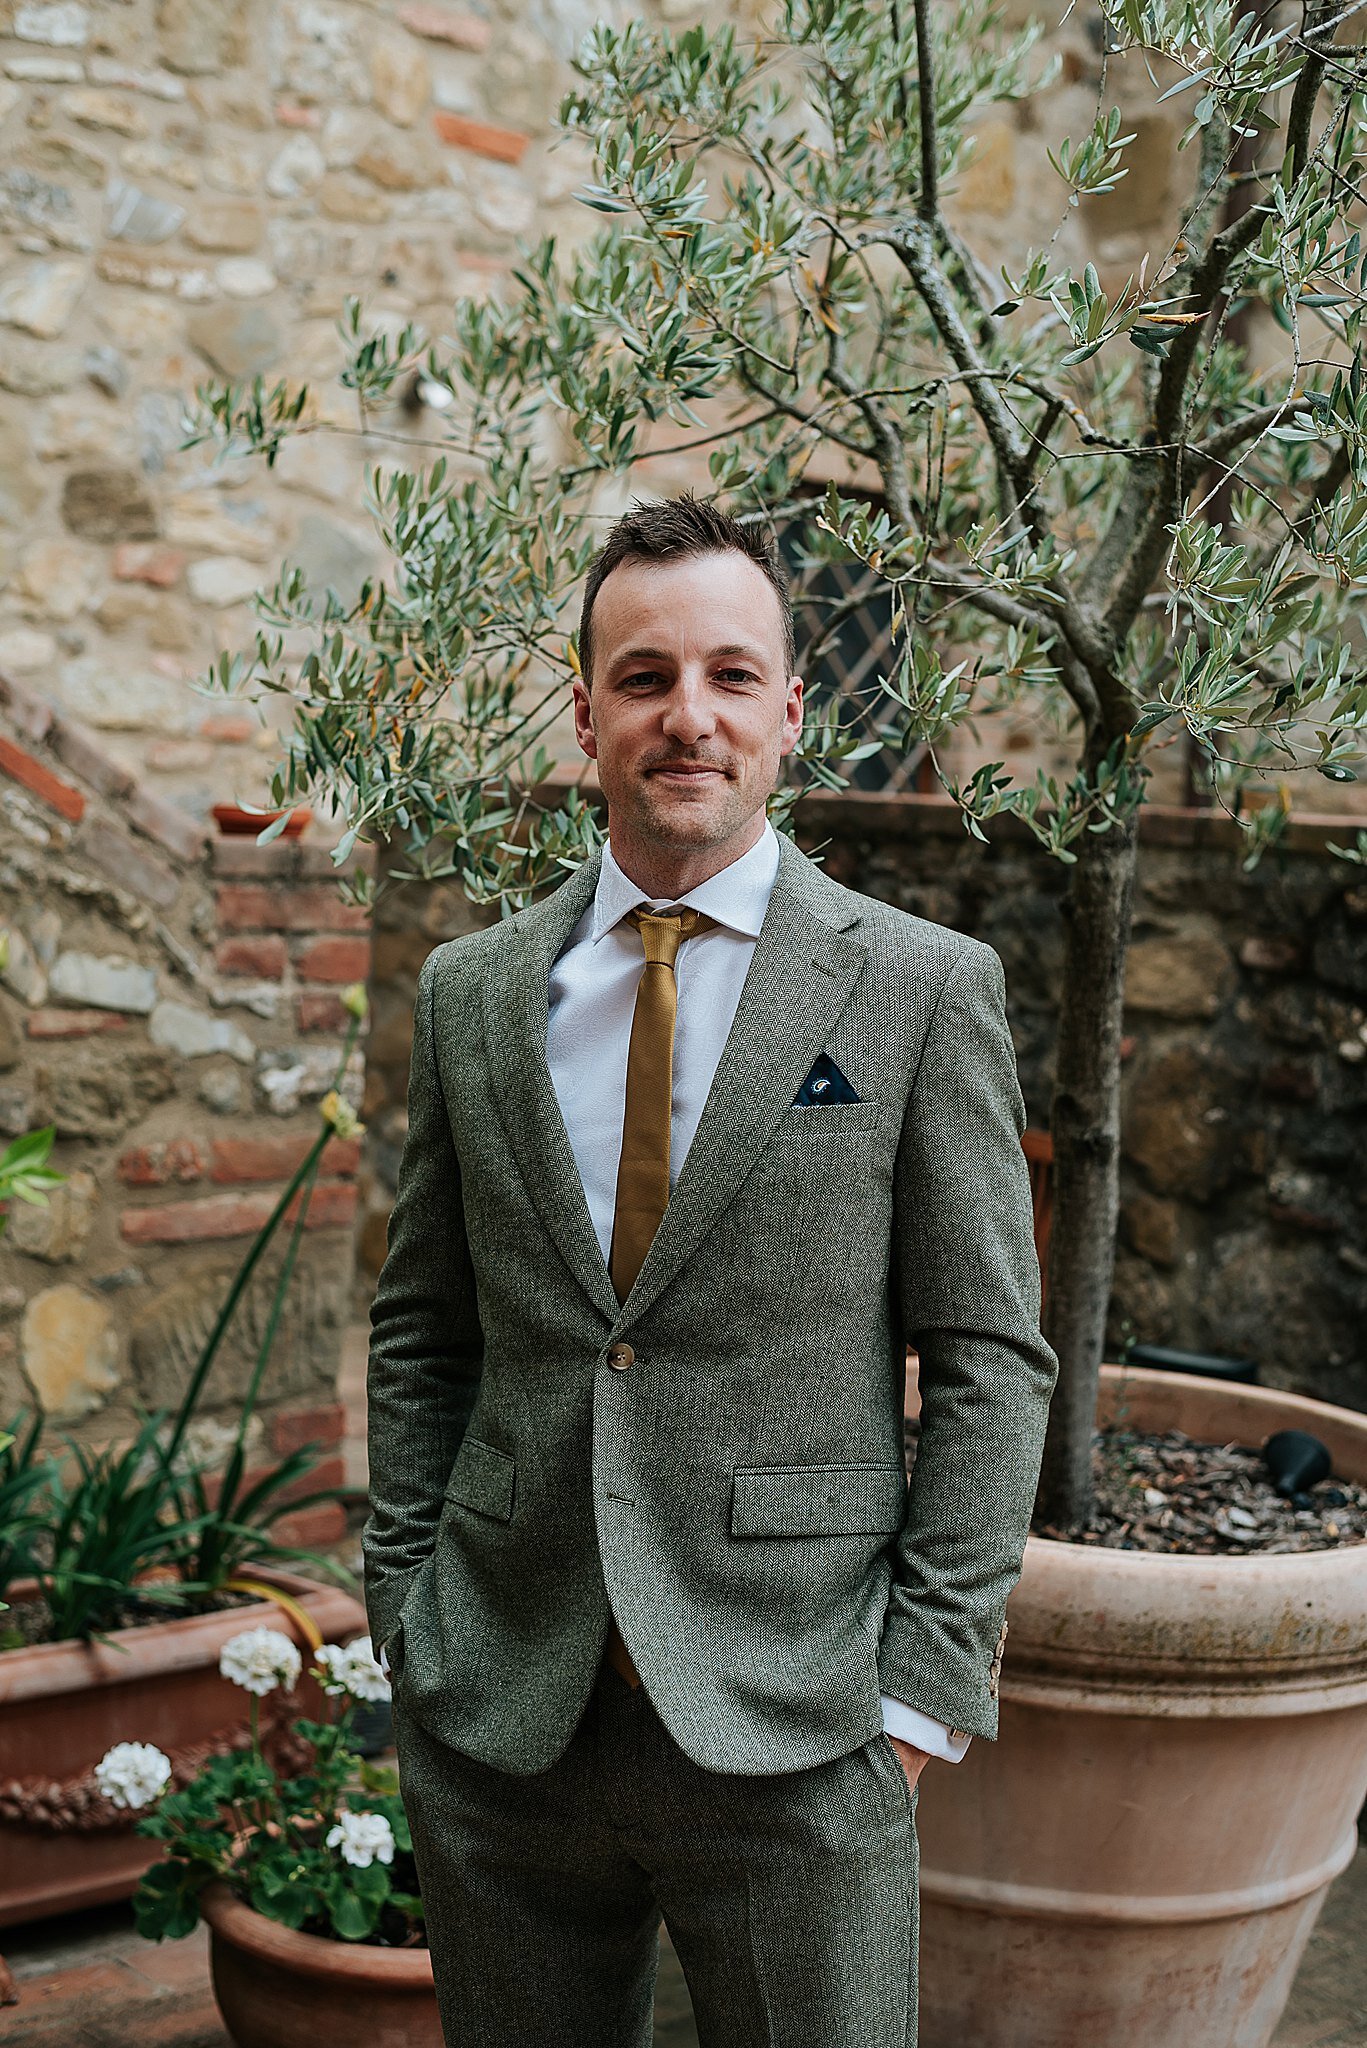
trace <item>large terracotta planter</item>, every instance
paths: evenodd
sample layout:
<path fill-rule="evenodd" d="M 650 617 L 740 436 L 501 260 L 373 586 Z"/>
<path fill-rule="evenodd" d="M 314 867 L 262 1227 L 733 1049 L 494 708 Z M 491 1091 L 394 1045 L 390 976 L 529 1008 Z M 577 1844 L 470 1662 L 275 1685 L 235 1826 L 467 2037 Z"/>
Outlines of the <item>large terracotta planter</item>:
<path fill-rule="evenodd" d="M 213 1884 L 202 1895 L 203 1912 L 211 1930 L 211 1968 L 215 1994 L 225 2025 L 237 2048 L 379 2048 L 444 2048 L 428 1950 L 396 1949 L 341 1942 L 293 1931 L 256 1913 L 222 1884 Z"/>
<path fill-rule="evenodd" d="M 1355 1819 L 1367 1793 L 1367 1544 L 1296 1555 L 1185 1557 L 1087 1548 L 1032 1537 L 1009 1609 L 1010 1632 L 1000 1683 L 1000 1739 L 974 1742 L 960 1766 L 929 1766 L 921 1782 L 921 2048 L 1266 2048 L 1283 2010 L 1302 1952 L 1329 1885 L 1356 1851 Z M 1302 1426 L 1329 1443 L 1338 1475 L 1367 1481 L 1367 1416 L 1277 1392 L 1161 1372 L 1105 1367 L 1099 1414 L 1111 1420 L 1124 1382 L 1125 1421 L 1142 1430 L 1179 1429 L 1201 1440 L 1259 1445 L 1277 1428 Z"/>
<path fill-rule="evenodd" d="M 157 1845 L 133 1832 L 137 1813 L 117 1813 L 99 1796 L 92 1770 L 109 1747 L 122 1740 L 150 1741 L 164 1750 L 177 1768 L 193 1767 L 211 1752 L 246 1739 L 246 1696 L 220 1676 L 217 1662 L 223 1645 L 242 1630 L 264 1625 L 296 1633 L 283 1609 L 264 1602 L 117 1631 L 98 1643 L 60 1642 L 0 1653 L 0 1927 L 126 1897 L 157 1853 Z M 327 1640 L 355 1636 L 365 1628 L 364 1610 L 348 1593 L 285 1573 L 257 1571 L 301 1602 Z M 288 1713 L 319 1714 L 322 1697 L 306 1679 Z"/>

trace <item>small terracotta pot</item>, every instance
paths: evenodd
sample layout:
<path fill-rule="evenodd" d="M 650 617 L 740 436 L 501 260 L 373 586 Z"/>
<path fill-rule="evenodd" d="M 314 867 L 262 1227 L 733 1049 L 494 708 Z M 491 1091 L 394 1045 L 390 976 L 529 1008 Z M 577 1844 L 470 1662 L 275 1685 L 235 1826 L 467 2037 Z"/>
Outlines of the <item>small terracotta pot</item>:
<path fill-rule="evenodd" d="M 125 1739 L 153 1742 L 179 1767 L 192 1768 L 209 1755 L 246 1739 L 247 1697 L 218 1673 L 222 1645 L 244 1630 L 267 1625 L 294 1636 L 294 1625 L 278 1605 L 261 1603 L 142 1624 L 94 1642 L 62 1641 L 0 1652 L 0 1928 L 127 1897 L 159 1851 L 156 1843 L 133 1832 L 139 1813 L 116 1811 L 98 1795 L 93 1769 L 110 1746 Z M 253 1576 L 277 1584 L 307 1609 L 326 1640 L 344 1640 L 365 1628 L 364 1610 L 349 1593 L 289 1573 L 261 1568 Z M 285 1719 L 322 1712 L 322 1697 L 305 1677 Z"/>
<path fill-rule="evenodd" d="M 999 1740 L 975 1741 L 959 1766 L 930 1765 L 921 1782 L 921 2048 L 1268 2048 L 1327 1888 L 1356 1852 L 1356 1817 L 1367 1792 L 1367 1543 L 1302 1553 L 1192 1556 L 1090 1547 L 1031 1537 L 1009 1609 L 1010 1629 L 1000 1684 Z M 1259 1446 L 1278 1428 L 1301 1427 L 1325 1440 L 1341 1477 L 1367 1481 L 1367 1416 L 1273 1390 L 1153 1370 L 1103 1367 L 1099 1415 L 1145 1431 L 1180 1430 L 1201 1441 Z"/>
<path fill-rule="evenodd" d="M 211 1934 L 211 1968 L 214 1991 L 226 2028 L 238 2048 L 392 2048 L 444 2048 L 428 1949 L 399 1949 L 338 1941 L 293 1931 L 255 1912 L 221 1882 L 206 1886 L 200 1903 Z"/>
<path fill-rule="evenodd" d="M 223 836 L 249 836 L 254 838 L 279 816 L 280 812 L 255 812 L 233 804 L 221 803 L 211 807 L 218 830 Z M 295 839 L 301 836 L 311 822 L 313 814 L 310 806 L 299 806 L 294 808 L 280 836 L 286 839 Z"/>

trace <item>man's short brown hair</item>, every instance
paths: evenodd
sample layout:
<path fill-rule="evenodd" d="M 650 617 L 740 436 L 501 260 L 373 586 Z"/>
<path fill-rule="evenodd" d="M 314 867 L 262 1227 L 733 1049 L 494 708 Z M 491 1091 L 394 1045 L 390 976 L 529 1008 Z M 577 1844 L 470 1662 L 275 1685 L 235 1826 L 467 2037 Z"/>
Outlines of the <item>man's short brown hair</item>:
<path fill-rule="evenodd" d="M 592 660 L 592 611 L 601 586 L 610 572 L 628 559 L 666 563 L 699 555 L 736 551 L 754 562 L 770 581 L 779 603 L 784 639 L 786 674 L 793 673 L 796 662 L 795 631 L 786 570 L 772 535 L 756 524 L 740 522 L 713 503 L 686 492 L 676 497 L 653 503 L 638 501 L 616 521 L 589 568 L 582 602 L 578 640 L 579 661 L 585 685 L 591 688 Z"/>

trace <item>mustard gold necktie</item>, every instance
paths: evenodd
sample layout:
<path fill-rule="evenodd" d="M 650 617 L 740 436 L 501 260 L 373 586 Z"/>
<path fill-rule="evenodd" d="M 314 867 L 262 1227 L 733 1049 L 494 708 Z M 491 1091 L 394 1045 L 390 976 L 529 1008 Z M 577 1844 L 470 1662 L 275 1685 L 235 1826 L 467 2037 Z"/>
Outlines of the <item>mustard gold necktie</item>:
<path fill-rule="evenodd" d="M 641 933 L 646 958 L 636 995 L 629 1045 L 623 1132 L 609 1263 L 612 1282 L 620 1300 L 626 1300 L 657 1232 L 669 1197 L 669 1180 L 674 1038 L 677 1008 L 676 956 L 684 938 L 716 926 L 717 920 L 689 906 L 672 912 L 631 911 L 626 919 Z"/>
<path fill-rule="evenodd" d="M 690 906 L 659 914 L 637 908 L 627 915 L 642 937 L 646 961 L 638 985 L 629 1044 L 623 1131 L 609 1263 L 611 1278 L 620 1301 L 625 1300 L 645 1260 L 668 1202 L 673 1078 L 673 1052 L 677 1007 L 676 957 L 682 940 L 715 925 L 718 921 Z M 605 1656 L 632 1688 L 639 1686 L 639 1674 L 614 1620 L 610 1618 Z"/>

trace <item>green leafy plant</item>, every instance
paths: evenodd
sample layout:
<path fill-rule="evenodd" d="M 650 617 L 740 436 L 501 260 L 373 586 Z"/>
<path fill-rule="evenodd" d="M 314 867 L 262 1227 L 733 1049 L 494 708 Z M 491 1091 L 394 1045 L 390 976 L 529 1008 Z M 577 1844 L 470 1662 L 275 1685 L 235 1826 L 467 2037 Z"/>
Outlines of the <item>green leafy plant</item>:
<path fill-rule="evenodd" d="M 47 1462 L 38 1452 L 42 1421 L 39 1415 L 28 1418 L 22 1412 L 15 1418 L 13 1430 L 0 1431 L 0 1612 L 6 1609 L 5 1595 L 15 1580 L 30 1576 L 35 1568 L 37 1543 L 46 1525 L 44 1497 L 50 1478 Z M 5 1632 L 0 1629 L 0 1647 L 5 1647 Z"/>
<path fill-rule="evenodd" d="M 48 1191 L 62 1182 L 66 1176 L 47 1166 L 55 1136 L 55 1127 L 49 1126 L 42 1130 L 19 1135 L 0 1154 L 0 1231 L 4 1228 L 7 1218 L 5 1207 L 12 1198 L 22 1200 L 33 1206 L 46 1207 Z"/>
<path fill-rule="evenodd" d="M 154 1745 L 123 1742 L 107 1753 L 95 1770 L 103 1795 L 121 1809 L 148 1808 L 137 1831 L 163 1845 L 164 1854 L 143 1877 L 133 1902 L 139 1932 L 154 1940 L 185 1936 L 198 1924 L 204 1885 L 221 1879 L 254 1910 L 288 1927 L 347 1941 L 411 1947 L 421 1942 L 423 1922 L 408 1828 L 393 1769 L 364 1761 L 353 1745 L 357 1704 L 388 1700 L 390 1690 L 365 1637 L 348 1646 L 322 1645 L 311 1671 L 337 1708 L 329 1721 L 296 1720 L 292 1730 L 308 1752 L 305 1767 L 286 1776 L 267 1756 L 262 1743 L 259 1702 L 277 1689 L 291 1690 L 301 1671 L 300 1654 L 288 1637 L 269 1628 L 247 1631 L 224 1646 L 219 1669 L 250 1693 L 250 1748 L 208 1761 L 184 1787 L 170 1791 L 171 1763 Z"/>
<path fill-rule="evenodd" d="M 147 1414 L 129 1444 L 94 1449 L 67 1439 L 66 1457 L 38 1455 L 37 1423 L 25 1435 L 21 1452 L 0 1452 L 0 1564 L 8 1540 L 38 1586 L 55 1639 L 90 1639 L 145 1607 L 170 1612 L 208 1603 L 225 1593 L 262 1593 L 256 1570 L 300 1563 L 350 1586 L 354 1575 L 337 1561 L 280 1540 L 272 1528 L 281 1516 L 338 1496 L 337 1487 L 295 1492 L 316 1461 L 316 1446 L 303 1446 L 256 1475 L 248 1470 L 250 1434 L 298 1257 L 310 1198 L 325 1147 L 336 1137 L 355 1137 L 363 1128 L 340 1091 L 366 1008 L 363 988 L 345 992 L 352 1021 L 338 1062 L 337 1085 L 322 1101 L 318 1133 L 252 1243 L 230 1286 L 174 1414 Z M 225 1338 L 259 1264 L 287 1220 L 291 1230 L 231 1445 L 220 1469 L 212 1471 L 185 1456 L 185 1445 Z M 12 1530 L 3 1517 L 12 1498 L 16 1519 Z M 12 1486 L 6 1488 L 7 1460 L 15 1465 Z"/>
<path fill-rule="evenodd" d="M 37 1507 L 49 1474 L 37 1454 L 42 1417 L 35 1417 L 27 1426 L 21 1413 L 11 1431 L 0 1431 L 0 1612 L 7 1608 L 3 1595 L 13 1580 L 33 1571 L 34 1545 L 44 1523 Z M 48 1192 L 65 1178 L 47 1164 L 55 1137 L 54 1126 L 14 1138 L 0 1153 L 0 1233 L 7 1227 L 9 1201 L 17 1199 L 46 1208 Z M 0 970 L 8 960 L 8 934 L 0 934 Z"/>
<path fill-rule="evenodd" d="M 34 1577 L 49 1611 L 53 1639 L 89 1639 L 116 1621 L 129 1601 L 181 1608 L 206 1588 L 185 1583 L 175 1567 L 195 1531 L 194 1524 L 169 1508 L 169 1492 L 159 1436 L 161 1417 L 148 1416 L 129 1444 L 94 1449 L 68 1442 L 69 1466 L 56 1462 L 49 1489 L 50 1519 Z"/>
<path fill-rule="evenodd" d="M 282 1515 L 337 1498 L 335 1486 L 300 1495 L 293 1490 L 312 1467 L 317 1448 L 303 1446 L 254 1479 L 248 1472 L 249 1430 L 259 1402 L 306 1225 L 309 1202 L 326 1146 L 335 1139 L 355 1139 L 364 1129 L 341 1090 L 367 1007 L 364 988 L 356 984 L 344 991 L 343 1002 L 351 1018 L 333 1086 L 321 1103 L 321 1127 L 262 1227 L 237 1275 L 191 1376 L 164 1450 L 166 1468 L 173 1471 L 217 1354 L 257 1264 L 284 1223 L 292 1217 L 291 1228 L 232 1445 L 221 1471 L 211 1481 L 193 1466 L 175 1488 L 175 1500 L 192 1540 L 184 1550 L 180 1565 L 187 1581 L 212 1589 L 256 1590 L 248 1575 L 262 1564 L 304 1563 L 351 1584 L 351 1572 L 318 1554 L 289 1547 L 272 1534 L 272 1524 Z"/>
<path fill-rule="evenodd" d="M 1054 1193 L 1046 1332 L 1062 1362 L 1042 1474 L 1040 1517 L 1059 1531 L 1085 1523 L 1092 1498 L 1091 1445 L 1118 1216 L 1120 1030 L 1141 808 L 1157 750 L 1178 742 L 1255 862 L 1283 838 L 1295 779 L 1341 784 L 1360 773 L 1367 711 L 1358 622 L 1367 571 L 1367 396 L 1361 354 L 1367 67 L 1328 0 L 1283 13 L 1199 0 L 1100 0 L 1105 46 L 1095 122 L 1054 152 L 1061 210 L 1123 208 L 1141 76 L 1186 108 L 1195 175 L 1181 218 L 1118 291 L 1057 236 L 996 268 L 972 247 L 949 202 L 971 159 L 982 110 L 1038 89 L 1038 28 L 1012 31 L 995 0 L 784 0 L 752 41 L 730 24 L 660 32 L 639 21 L 592 31 L 559 120 L 588 163 L 581 197 L 603 226 L 565 251 L 547 239 L 525 254 L 504 297 L 455 304 L 441 345 L 345 309 L 343 376 L 375 462 L 368 502 L 393 569 L 347 603 L 290 569 L 260 598 L 254 647 L 217 662 L 206 686 L 283 696 L 293 720 L 271 801 L 333 804 L 346 823 L 339 860 L 361 834 L 404 847 L 397 874 L 457 875 L 472 898 L 509 908 L 584 859 L 602 830 L 587 796 L 537 802 L 549 731 L 578 662 L 569 617 L 603 503 L 689 457 L 741 517 L 795 522 L 803 568 L 854 558 L 887 590 L 893 624 L 875 693 L 886 747 L 920 754 L 979 839 L 1003 816 L 1019 821 L 1070 875 L 1052 1114 Z M 286 437 L 334 430 L 335 411 L 261 382 L 202 389 L 188 440 L 273 460 Z M 971 738 L 984 711 L 1023 708 L 1071 751 L 1069 771 L 1017 779 L 1000 759 L 956 767 L 948 743 Z M 770 806 L 781 825 L 803 785 L 836 789 L 865 742 L 812 698 L 795 773 Z M 878 483 L 814 494 L 805 477 L 816 456 Z M 1255 312 L 1286 338 L 1254 362 L 1242 339 Z M 1134 53 L 1125 108 L 1110 104 L 1111 59 Z"/>

